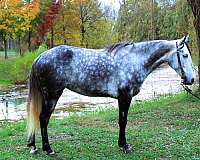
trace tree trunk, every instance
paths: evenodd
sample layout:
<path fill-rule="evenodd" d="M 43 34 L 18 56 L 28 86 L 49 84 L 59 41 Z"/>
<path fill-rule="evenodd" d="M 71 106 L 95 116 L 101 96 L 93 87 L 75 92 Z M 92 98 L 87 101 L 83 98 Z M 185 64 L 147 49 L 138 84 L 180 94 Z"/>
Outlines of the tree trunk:
<path fill-rule="evenodd" d="M 64 22 L 62 28 L 63 30 L 63 43 L 66 44 L 67 42 L 65 36 L 66 28 L 65 30 L 65 25 Z M 65 18 L 64 16 L 64 13 L 62 13 L 62 17 L 63 23 Z"/>
<path fill-rule="evenodd" d="M 194 25 L 196 32 L 197 38 L 198 54 L 199 59 L 198 60 L 198 69 L 199 85 L 199 90 L 200 88 L 200 1 L 198 0 L 187 0 L 190 5 L 191 6 L 194 17 Z"/>
<path fill-rule="evenodd" d="M 28 51 L 31 52 L 31 40 L 32 32 L 31 28 L 29 28 L 28 35 Z M 30 0 L 26 1 L 29 3 L 30 6 Z M 32 25 L 32 24 L 31 23 L 31 25 Z"/>
<path fill-rule="evenodd" d="M 49 47 L 53 48 L 54 46 L 54 30 L 52 26 L 51 29 L 51 46 Z"/>
<path fill-rule="evenodd" d="M 84 24 L 83 9 L 83 4 L 82 0 L 80 0 L 80 31 L 81 35 L 80 42 L 81 46 L 84 47 L 85 31 Z"/>
<path fill-rule="evenodd" d="M 155 39 L 154 32 L 155 28 L 154 30 L 154 0 L 152 0 L 151 5 L 151 31 L 152 32 L 151 35 L 152 33 L 151 38 L 153 41 Z"/>
<path fill-rule="evenodd" d="M 200 25 L 199 25 L 195 24 L 196 33 L 197 37 L 197 41 L 198 51 L 198 71 L 199 85 L 199 90 L 200 88 Z M 200 24 L 200 23 L 200 17 L 198 21 L 199 21 L 198 23 Z M 200 9 L 199 12 L 200 14 Z"/>
<path fill-rule="evenodd" d="M 65 36 L 65 26 L 63 24 L 63 43 L 66 44 L 67 42 Z"/>
<path fill-rule="evenodd" d="M 33 30 L 29 29 L 28 36 L 28 49 L 30 53 L 31 51 L 31 39 L 32 31 Z"/>
<path fill-rule="evenodd" d="M 7 50 L 7 41 L 4 37 L 4 45 L 5 55 L 5 59 L 8 59 Z"/>
<path fill-rule="evenodd" d="M 81 46 L 84 47 L 85 47 L 84 44 L 85 36 L 85 32 L 84 25 L 82 23 L 80 27 L 81 35 Z"/>
<path fill-rule="evenodd" d="M 18 49 L 20 56 L 23 56 L 21 48 L 21 37 L 19 35 L 18 42 Z"/>

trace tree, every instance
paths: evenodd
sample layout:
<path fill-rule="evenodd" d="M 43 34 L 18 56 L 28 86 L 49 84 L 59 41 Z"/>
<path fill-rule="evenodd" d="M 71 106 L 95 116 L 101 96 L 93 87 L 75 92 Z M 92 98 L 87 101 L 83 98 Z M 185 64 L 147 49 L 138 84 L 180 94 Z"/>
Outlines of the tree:
<path fill-rule="evenodd" d="M 68 44 L 80 46 L 80 26 L 79 11 L 78 13 L 79 7 L 79 0 L 74 1 L 68 0 L 62 0 L 62 6 L 60 11 L 58 15 L 54 24 L 54 39 L 56 44 Z M 52 34 L 48 33 L 47 38 L 50 39 L 51 35 Z"/>
<path fill-rule="evenodd" d="M 190 5 L 191 6 L 194 17 L 194 26 L 196 31 L 197 39 L 198 53 L 199 57 L 198 62 L 198 67 L 199 83 L 199 90 L 200 88 L 200 1 L 198 0 L 187 0 Z"/>
<path fill-rule="evenodd" d="M 141 1 L 133 0 L 123 0 L 120 8 L 119 15 L 117 20 L 116 29 L 119 33 L 119 40 L 127 41 L 128 40 L 132 40 L 136 41 L 152 39 L 157 38 L 158 27 L 157 23 L 158 17 L 157 18 L 159 7 L 157 1 L 153 0 L 139 0 Z"/>
<path fill-rule="evenodd" d="M 47 32 L 51 29 L 52 29 L 54 22 L 57 17 L 58 12 L 59 13 L 61 6 L 61 4 L 59 0 L 54 0 L 51 5 L 48 9 L 43 18 L 43 21 L 39 26 L 36 33 L 35 42 L 36 45 L 40 45 L 43 40 L 44 42 L 44 37 Z M 53 44 L 50 45 L 53 46 Z M 53 35 L 53 32 L 52 33 Z"/>
<path fill-rule="evenodd" d="M 33 30 L 34 25 L 37 20 L 38 19 L 36 19 L 40 11 L 40 0 L 32 0 L 34 1 L 28 0 L 24 0 L 25 5 L 24 8 L 27 11 L 27 15 L 28 13 L 29 17 L 32 17 L 32 19 L 30 23 L 31 23 L 31 27 L 29 28 L 28 35 L 28 50 L 31 51 L 31 38 Z"/>
<path fill-rule="evenodd" d="M 109 43 L 112 43 L 113 39 L 112 38 L 112 26 L 113 24 L 111 19 L 107 18 L 106 14 L 101 7 L 102 7 L 100 3 L 96 0 L 72 0 L 62 0 L 62 7 L 58 15 L 54 24 L 54 38 L 55 44 L 64 44 L 80 46 L 84 47 L 97 48 L 104 46 Z M 47 36 L 47 40 L 51 39 L 51 32 L 49 32 Z"/>
<path fill-rule="evenodd" d="M 32 9 L 35 8 L 35 4 L 33 7 L 32 4 L 27 5 L 22 2 L 24 1 L 18 0 L 3 0 L 1 1 L 0 2 L 0 39 L 2 39 L 4 43 L 5 57 L 5 59 L 8 58 L 7 51 L 7 40 L 10 39 L 14 39 L 21 36 L 21 35 L 27 31 L 28 31 L 31 26 L 31 22 L 35 17 L 35 10 Z M 39 2 L 37 0 L 35 1 Z"/>
<path fill-rule="evenodd" d="M 79 9 L 80 15 L 79 13 L 80 17 L 80 42 L 81 46 L 86 47 L 88 47 L 88 44 L 86 38 L 86 34 L 88 34 L 87 29 L 94 27 L 95 27 L 95 23 L 103 17 L 103 13 L 101 9 L 100 10 L 100 6 L 101 4 L 96 0 L 80 0 L 79 7 L 80 5 L 80 11 Z"/>

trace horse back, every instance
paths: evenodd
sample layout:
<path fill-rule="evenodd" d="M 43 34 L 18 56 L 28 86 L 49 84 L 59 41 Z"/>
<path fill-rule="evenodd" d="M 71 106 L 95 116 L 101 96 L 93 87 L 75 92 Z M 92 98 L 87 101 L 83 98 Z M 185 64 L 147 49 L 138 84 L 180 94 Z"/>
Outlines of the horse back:
<path fill-rule="evenodd" d="M 113 94 L 113 89 L 115 93 L 116 92 L 115 88 L 115 84 L 113 83 L 114 79 L 113 74 L 114 76 L 114 63 L 112 59 L 107 55 L 102 53 L 96 52 L 96 50 L 67 46 L 59 46 L 49 50 L 45 52 L 37 59 L 33 65 L 36 69 L 41 85 L 46 87 L 53 92 L 58 89 L 63 88 L 67 88 L 78 93 L 91 96 L 108 96 Z"/>

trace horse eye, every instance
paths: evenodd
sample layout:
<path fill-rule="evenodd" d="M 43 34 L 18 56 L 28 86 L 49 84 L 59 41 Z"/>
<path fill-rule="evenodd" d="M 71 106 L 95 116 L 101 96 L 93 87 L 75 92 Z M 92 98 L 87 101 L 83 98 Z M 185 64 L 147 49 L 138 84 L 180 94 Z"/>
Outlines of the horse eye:
<path fill-rule="evenodd" d="M 184 54 L 183 57 L 186 58 L 188 57 L 188 54 Z"/>

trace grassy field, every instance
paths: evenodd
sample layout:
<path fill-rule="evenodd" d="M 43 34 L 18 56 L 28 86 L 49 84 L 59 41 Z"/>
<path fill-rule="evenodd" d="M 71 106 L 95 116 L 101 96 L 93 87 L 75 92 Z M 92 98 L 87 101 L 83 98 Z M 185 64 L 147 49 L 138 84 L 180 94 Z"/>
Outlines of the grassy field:
<path fill-rule="evenodd" d="M 96 113 L 87 113 L 82 116 L 75 115 L 63 120 L 59 120 L 51 119 L 49 127 L 49 138 L 53 148 L 56 152 L 56 155 L 52 157 L 48 157 L 41 149 L 41 142 L 39 132 L 37 136 L 37 145 L 40 151 L 35 155 L 30 155 L 29 150 L 26 146 L 26 122 L 9 123 L 4 122 L 0 123 L 0 159 L 18 160 L 25 159 L 77 159 L 116 159 L 114 160 L 123 159 L 149 159 L 200 159 L 200 101 L 184 94 L 179 94 L 179 95 L 168 97 L 164 97 L 158 100 L 137 103 L 130 108 L 127 130 L 127 140 L 133 147 L 132 153 L 128 154 L 123 154 L 119 149 L 117 145 L 118 133 L 118 127 L 117 123 L 118 119 L 118 114 L 116 109 L 98 112 Z"/>
<path fill-rule="evenodd" d="M 32 63 L 36 57 L 42 53 L 43 52 L 47 50 L 47 48 L 45 45 L 41 45 L 37 50 L 33 52 L 29 52 L 25 53 L 23 57 L 18 56 L 20 55 L 15 55 L 14 52 L 9 52 L 9 58 L 6 60 L 4 59 L 2 55 L 3 55 L 1 51 L 0 53 L 0 85 L 15 84 L 19 84 L 26 83 L 27 81 L 28 75 L 30 71 Z"/>

